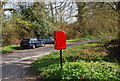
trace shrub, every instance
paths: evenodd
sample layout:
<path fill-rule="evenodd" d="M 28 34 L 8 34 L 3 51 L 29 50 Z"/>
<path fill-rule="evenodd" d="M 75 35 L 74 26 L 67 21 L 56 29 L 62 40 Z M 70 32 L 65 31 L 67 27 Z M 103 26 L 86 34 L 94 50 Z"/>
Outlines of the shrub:
<path fill-rule="evenodd" d="M 118 66 L 116 66 L 116 65 L 112 63 L 102 62 L 92 62 L 78 61 L 80 62 L 76 62 L 64 63 L 63 65 L 63 69 L 61 70 L 59 69 L 59 65 L 57 64 L 49 66 L 49 67 L 47 70 L 46 68 L 42 69 L 41 68 L 42 72 L 41 71 L 40 76 L 44 79 L 66 79 L 68 80 L 73 79 L 88 80 L 96 81 L 97 80 L 106 80 L 110 81 L 112 80 L 116 81 L 120 80 L 120 72 L 117 72 L 118 68 Z"/>

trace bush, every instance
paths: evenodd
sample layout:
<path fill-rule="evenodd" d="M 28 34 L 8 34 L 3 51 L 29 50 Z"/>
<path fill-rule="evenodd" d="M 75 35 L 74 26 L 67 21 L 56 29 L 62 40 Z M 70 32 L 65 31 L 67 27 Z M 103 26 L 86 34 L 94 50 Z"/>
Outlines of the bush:
<path fill-rule="evenodd" d="M 120 80 L 119 75 L 120 77 L 120 72 L 117 72 L 118 68 L 118 66 L 116 66 L 116 65 L 112 63 L 102 62 L 103 63 L 99 62 L 92 62 L 78 61 L 80 62 L 76 62 L 64 63 L 63 65 L 63 69 L 61 70 L 59 69 L 59 65 L 57 64 L 49 66 L 49 67 L 50 68 L 46 69 L 47 68 L 41 69 L 42 71 L 40 75 L 43 79 L 68 79 L 66 80 L 74 79 L 89 80 L 93 81 L 100 80 L 108 80 L 108 81 L 112 80 L 116 81 Z"/>

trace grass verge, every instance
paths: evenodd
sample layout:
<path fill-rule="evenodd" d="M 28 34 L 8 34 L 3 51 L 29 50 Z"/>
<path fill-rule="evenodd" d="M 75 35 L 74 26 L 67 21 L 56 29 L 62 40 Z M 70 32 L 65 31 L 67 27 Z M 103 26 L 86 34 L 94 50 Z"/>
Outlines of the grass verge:
<path fill-rule="evenodd" d="M 83 37 L 75 39 L 71 39 L 67 40 L 67 42 L 80 41 L 86 40 L 90 40 L 100 38 L 99 36 L 86 36 L 88 37 Z"/>
<path fill-rule="evenodd" d="M 78 41 L 87 40 L 91 40 L 88 38 L 80 38 L 76 39 L 72 39 L 66 41 L 68 42 Z"/>
<path fill-rule="evenodd" d="M 21 45 L 11 45 L 3 47 L 2 48 L 0 51 L 1 53 L 5 53 L 9 51 L 16 50 L 18 50 L 23 49 L 19 46 Z"/>
<path fill-rule="evenodd" d="M 120 66 L 112 57 L 111 59 L 107 53 L 107 50 L 99 43 L 90 43 L 88 44 L 84 44 L 72 47 L 66 48 L 68 49 L 63 50 L 63 68 L 64 69 L 60 70 L 59 59 L 59 51 L 52 52 L 52 53 L 36 60 L 30 68 L 31 71 L 35 74 L 42 79 L 64 79 L 68 80 L 72 79 L 76 79 L 88 81 L 99 81 L 103 80 L 110 81 L 116 81 L 120 80 L 120 70 L 119 66 Z"/>

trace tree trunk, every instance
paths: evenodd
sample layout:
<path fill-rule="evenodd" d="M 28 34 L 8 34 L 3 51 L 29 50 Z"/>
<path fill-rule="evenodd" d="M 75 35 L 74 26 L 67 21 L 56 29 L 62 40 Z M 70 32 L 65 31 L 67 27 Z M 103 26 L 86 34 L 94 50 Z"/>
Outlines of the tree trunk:
<path fill-rule="evenodd" d="M 54 14 L 53 5 L 51 1 L 50 3 L 50 8 L 52 17 L 52 21 L 54 24 Z"/>
<path fill-rule="evenodd" d="M 120 1 L 119 1 L 116 6 L 119 16 L 118 19 L 118 36 L 119 46 L 120 44 Z"/>

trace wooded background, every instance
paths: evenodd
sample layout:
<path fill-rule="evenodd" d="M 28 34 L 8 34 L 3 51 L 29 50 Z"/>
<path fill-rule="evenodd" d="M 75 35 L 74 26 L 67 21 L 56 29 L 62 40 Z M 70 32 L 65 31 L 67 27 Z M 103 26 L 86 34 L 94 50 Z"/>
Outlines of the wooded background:
<path fill-rule="evenodd" d="M 10 45 L 15 45 L 20 44 L 20 41 L 24 38 L 32 38 L 37 37 L 37 38 L 46 36 L 51 37 L 53 37 L 53 31 L 60 30 L 65 31 L 67 35 L 67 39 L 72 39 L 89 36 L 91 35 L 96 36 L 107 36 L 111 35 L 117 39 L 120 40 L 120 1 L 118 2 L 75 2 L 68 0 L 64 0 L 64 2 L 0 2 L 0 15 L 2 27 L 2 31 L 0 32 L 2 35 L 3 46 Z"/>

